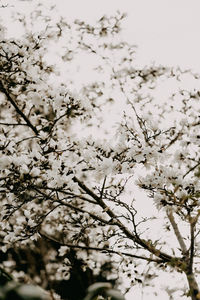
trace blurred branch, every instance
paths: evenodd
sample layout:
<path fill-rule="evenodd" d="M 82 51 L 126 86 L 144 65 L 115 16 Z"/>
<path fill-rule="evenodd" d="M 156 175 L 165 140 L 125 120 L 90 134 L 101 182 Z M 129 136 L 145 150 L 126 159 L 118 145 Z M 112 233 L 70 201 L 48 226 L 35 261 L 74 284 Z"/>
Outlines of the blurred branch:
<path fill-rule="evenodd" d="M 163 147 L 164 149 L 162 150 L 165 150 L 172 146 L 178 139 L 179 137 L 183 135 L 183 133 L 182 132 L 178 132 L 176 136 L 169 142 L 170 143 Z"/>

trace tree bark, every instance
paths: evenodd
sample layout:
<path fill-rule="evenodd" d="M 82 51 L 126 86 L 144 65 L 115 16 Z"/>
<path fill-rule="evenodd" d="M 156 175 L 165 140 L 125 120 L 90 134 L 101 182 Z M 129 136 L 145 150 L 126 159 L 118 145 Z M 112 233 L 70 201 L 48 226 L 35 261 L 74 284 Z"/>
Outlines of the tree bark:
<path fill-rule="evenodd" d="M 186 272 L 187 279 L 189 286 L 189 294 L 192 300 L 199 300 L 200 298 L 200 293 L 198 285 L 194 276 L 194 274 L 190 273 L 192 274 L 187 274 Z"/>

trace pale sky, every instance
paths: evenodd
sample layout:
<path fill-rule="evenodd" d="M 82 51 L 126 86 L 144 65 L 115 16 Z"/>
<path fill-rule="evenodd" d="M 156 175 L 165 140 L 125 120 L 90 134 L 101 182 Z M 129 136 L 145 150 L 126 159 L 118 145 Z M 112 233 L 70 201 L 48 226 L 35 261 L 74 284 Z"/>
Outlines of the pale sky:
<path fill-rule="evenodd" d="M 177 65 L 188 68 L 193 68 L 200 71 L 200 42 L 199 38 L 200 26 L 200 19 L 199 15 L 200 9 L 200 0 L 111 0 L 100 0 L 102 1 L 86 0 L 82 1 L 80 0 L 66 1 L 58 0 L 57 4 L 61 9 L 63 15 L 74 17 L 80 17 L 84 18 L 88 21 L 102 16 L 102 14 L 110 14 L 114 12 L 118 9 L 128 13 L 127 21 L 123 23 L 125 30 L 124 35 L 133 43 L 139 46 L 137 59 L 145 64 L 149 62 L 154 61 L 164 64 Z"/>
<path fill-rule="evenodd" d="M 123 23 L 124 30 L 123 34 L 131 43 L 135 44 L 139 47 L 137 53 L 137 62 L 144 64 L 154 61 L 158 63 L 172 65 L 179 65 L 184 68 L 192 68 L 200 73 L 200 42 L 199 38 L 200 26 L 200 19 L 199 15 L 200 9 L 200 0 L 103 0 L 99 1 L 91 0 L 42 0 L 41 2 L 47 6 L 55 3 L 61 14 L 71 20 L 78 18 L 88 21 L 94 21 L 99 18 L 104 14 L 110 15 L 114 13 L 118 10 L 128 13 L 127 19 Z M 4 2 L 16 6 L 18 11 L 22 6 L 22 11 L 26 13 L 26 9 L 30 9 L 32 3 L 39 1 L 37 0 L 0 0 L 0 4 Z M 7 12 L 4 10 L 0 10 L 1 15 Z"/>

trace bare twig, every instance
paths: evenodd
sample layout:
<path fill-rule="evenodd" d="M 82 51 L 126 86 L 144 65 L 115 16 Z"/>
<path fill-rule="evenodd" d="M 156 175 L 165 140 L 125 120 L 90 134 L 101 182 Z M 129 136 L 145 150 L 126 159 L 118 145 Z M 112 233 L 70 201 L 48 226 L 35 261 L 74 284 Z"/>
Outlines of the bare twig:
<path fill-rule="evenodd" d="M 63 202 L 66 200 L 71 198 L 70 197 L 62 199 L 55 199 L 49 195 L 48 195 L 44 193 L 38 189 L 34 188 L 34 190 L 38 192 L 40 194 L 45 198 L 54 201 L 52 202 L 57 202 L 59 203 L 58 207 L 60 205 L 65 206 L 72 209 L 72 210 L 76 211 L 80 211 L 80 212 L 89 214 L 93 219 L 98 221 L 104 224 L 115 225 L 116 225 L 114 220 L 106 220 L 94 214 L 79 207 L 73 205 L 67 202 Z"/>
<path fill-rule="evenodd" d="M 185 173 L 183 177 L 184 178 L 191 172 L 197 168 L 200 164 L 200 161 L 196 164 Z"/>
<path fill-rule="evenodd" d="M 133 241 L 137 244 L 141 246 L 145 249 L 161 259 L 166 262 L 170 262 L 172 260 L 172 256 L 169 255 L 157 249 L 152 245 L 147 242 L 147 241 L 142 239 L 130 231 L 118 218 L 115 214 L 112 209 L 109 208 L 99 196 L 98 196 L 90 189 L 76 177 L 74 177 L 73 180 L 78 183 L 79 187 L 89 195 L 95 200 L 98 202 L 98 203 L 109 216 L 114 220 L 115 220 L 115 225 L 117 225 L 127 237 Z M 177 260 L 179 259 L 178 257 Z"/>
<path fill-rule="evenodd" d="M 8 123 L 0 122 L 0 125 L 13 126 L 28 126 L 28 124 L 24 123 Z"/>
<path fill-rule="evenodd" d="M 106 176 L 105 176 L 102 187 L 100 195 L 101 200 L 103 196 L 103 192 L 105 187 L 106 180 Z"/>
<path fill-rule="evenodd" d="M 165 150 L 172 146 L 178 139 L 182 134 L 183 136 L 183 133 L 182 132 L 178 132 L 176 136 L 168 143 L 170 144 L 168 144 L 162 148 L 164 149 L 162 150 Z"/>
<path fill-rule="evenodd" d="M 92 200 L 92 199 L 87 198 L 80 194 L 76 194 L 66 190 L 65 189 L 61 187 L 62 188 L 54 188 L 46 186 L 31 185 L 30 188 L 34 188 L 40 190 L 45 190 L 63 194 L 68 196 L 70 198 L 78 198 L 78 199 L 86 201 L 90 203 L 98 205 L 97 204 L 97 202 Z"/>

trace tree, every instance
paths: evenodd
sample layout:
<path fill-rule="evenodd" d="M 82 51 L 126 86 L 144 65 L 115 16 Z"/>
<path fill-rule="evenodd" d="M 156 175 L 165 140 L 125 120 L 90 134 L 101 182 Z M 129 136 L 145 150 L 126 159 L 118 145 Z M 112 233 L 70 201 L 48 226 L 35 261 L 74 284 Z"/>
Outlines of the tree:
<path fill-rule="evenodd" d="M 135 47 L 120 39 L 120 22 L 126 16 L 119 12 L 113 17 L 103 16 L 94 26 L 78 19 L 71 24 L 62 18 L 58 20 L 48 17 L 56 9 L 51 7 L 48 13 L 40 6 L 28 17 L 16 15 L 26 30 L 22 38 L 7 38 L 2 27 L 0 58 L 0 89 L 1 93 L 0 114 L 0 144 L 1 238 L 2 250 L 6 253 L 19 249 L 40 250 L 39 255 L 44 260 L 46 281 L 45 288 L 51 290 L 51 299 L 56 299 L 51 283 L 57 279 L 64 278 L 68 279 L 72 265 L 71 252 L 82 262 L 80 266 L 83 272 L 90 269 L 97 275 L 105 265 L 110 265 L 105 278 L 121 283 L 123 272 L 131 286 L 137 284 L 148 287 L 161 272 L 186 280 L 180 289 L 167 286 L 168 293 L 184 296 L 190 296 L 193 300 L 200 299 L 200 293 L 198 285 L 199 239 L 199 197 L 200 193 L 199 180 L 200 161 L 199 154 L 199 101 L 200 93 L 198 89 L 199 76 L 189 71 L 153 65 L 143 68 L 135 65 Z M 95 58 L 94 71 L 99 76 L 89 83 L 78 86 L 78 92 L 73 92 L 77 82 L 72 77 L 72 67 L 77 65 L 79 56 L 87 60 L 88 67 Z M 49 64 L 47 55 L 55 48 L 59 49 L 57 66 L 61 60 L 69 76 L 62 79 L 63 70 Z M 159 87 L 163 87 L 167 82 L 176 83 L 176 87 L 166 95 L 162 95 L 162 101 L 155 95 Z M 41 274 L 36 274 L 33 261 L 28 264 L 32 269 L 28 279 L 42 286 L 43 279 Z M 145 216 L 140 201 L 144 204 L 152 203 L 153 214 Z M 17 276 L 15 263 L 7 264 L 7 269 Z M 145 200 L 137 199 L 136 186 L 148 193 L 139 195 Z M 34 31 L 31 20 L 42 25 L 40 31 Z M 193 85 L 185 86 L 188 78 L 193 80 Z M 154 233 L 155 226 L 159 226 L 158 237 Z M 50 242 L 49 250 L 45 245 Z"/>

